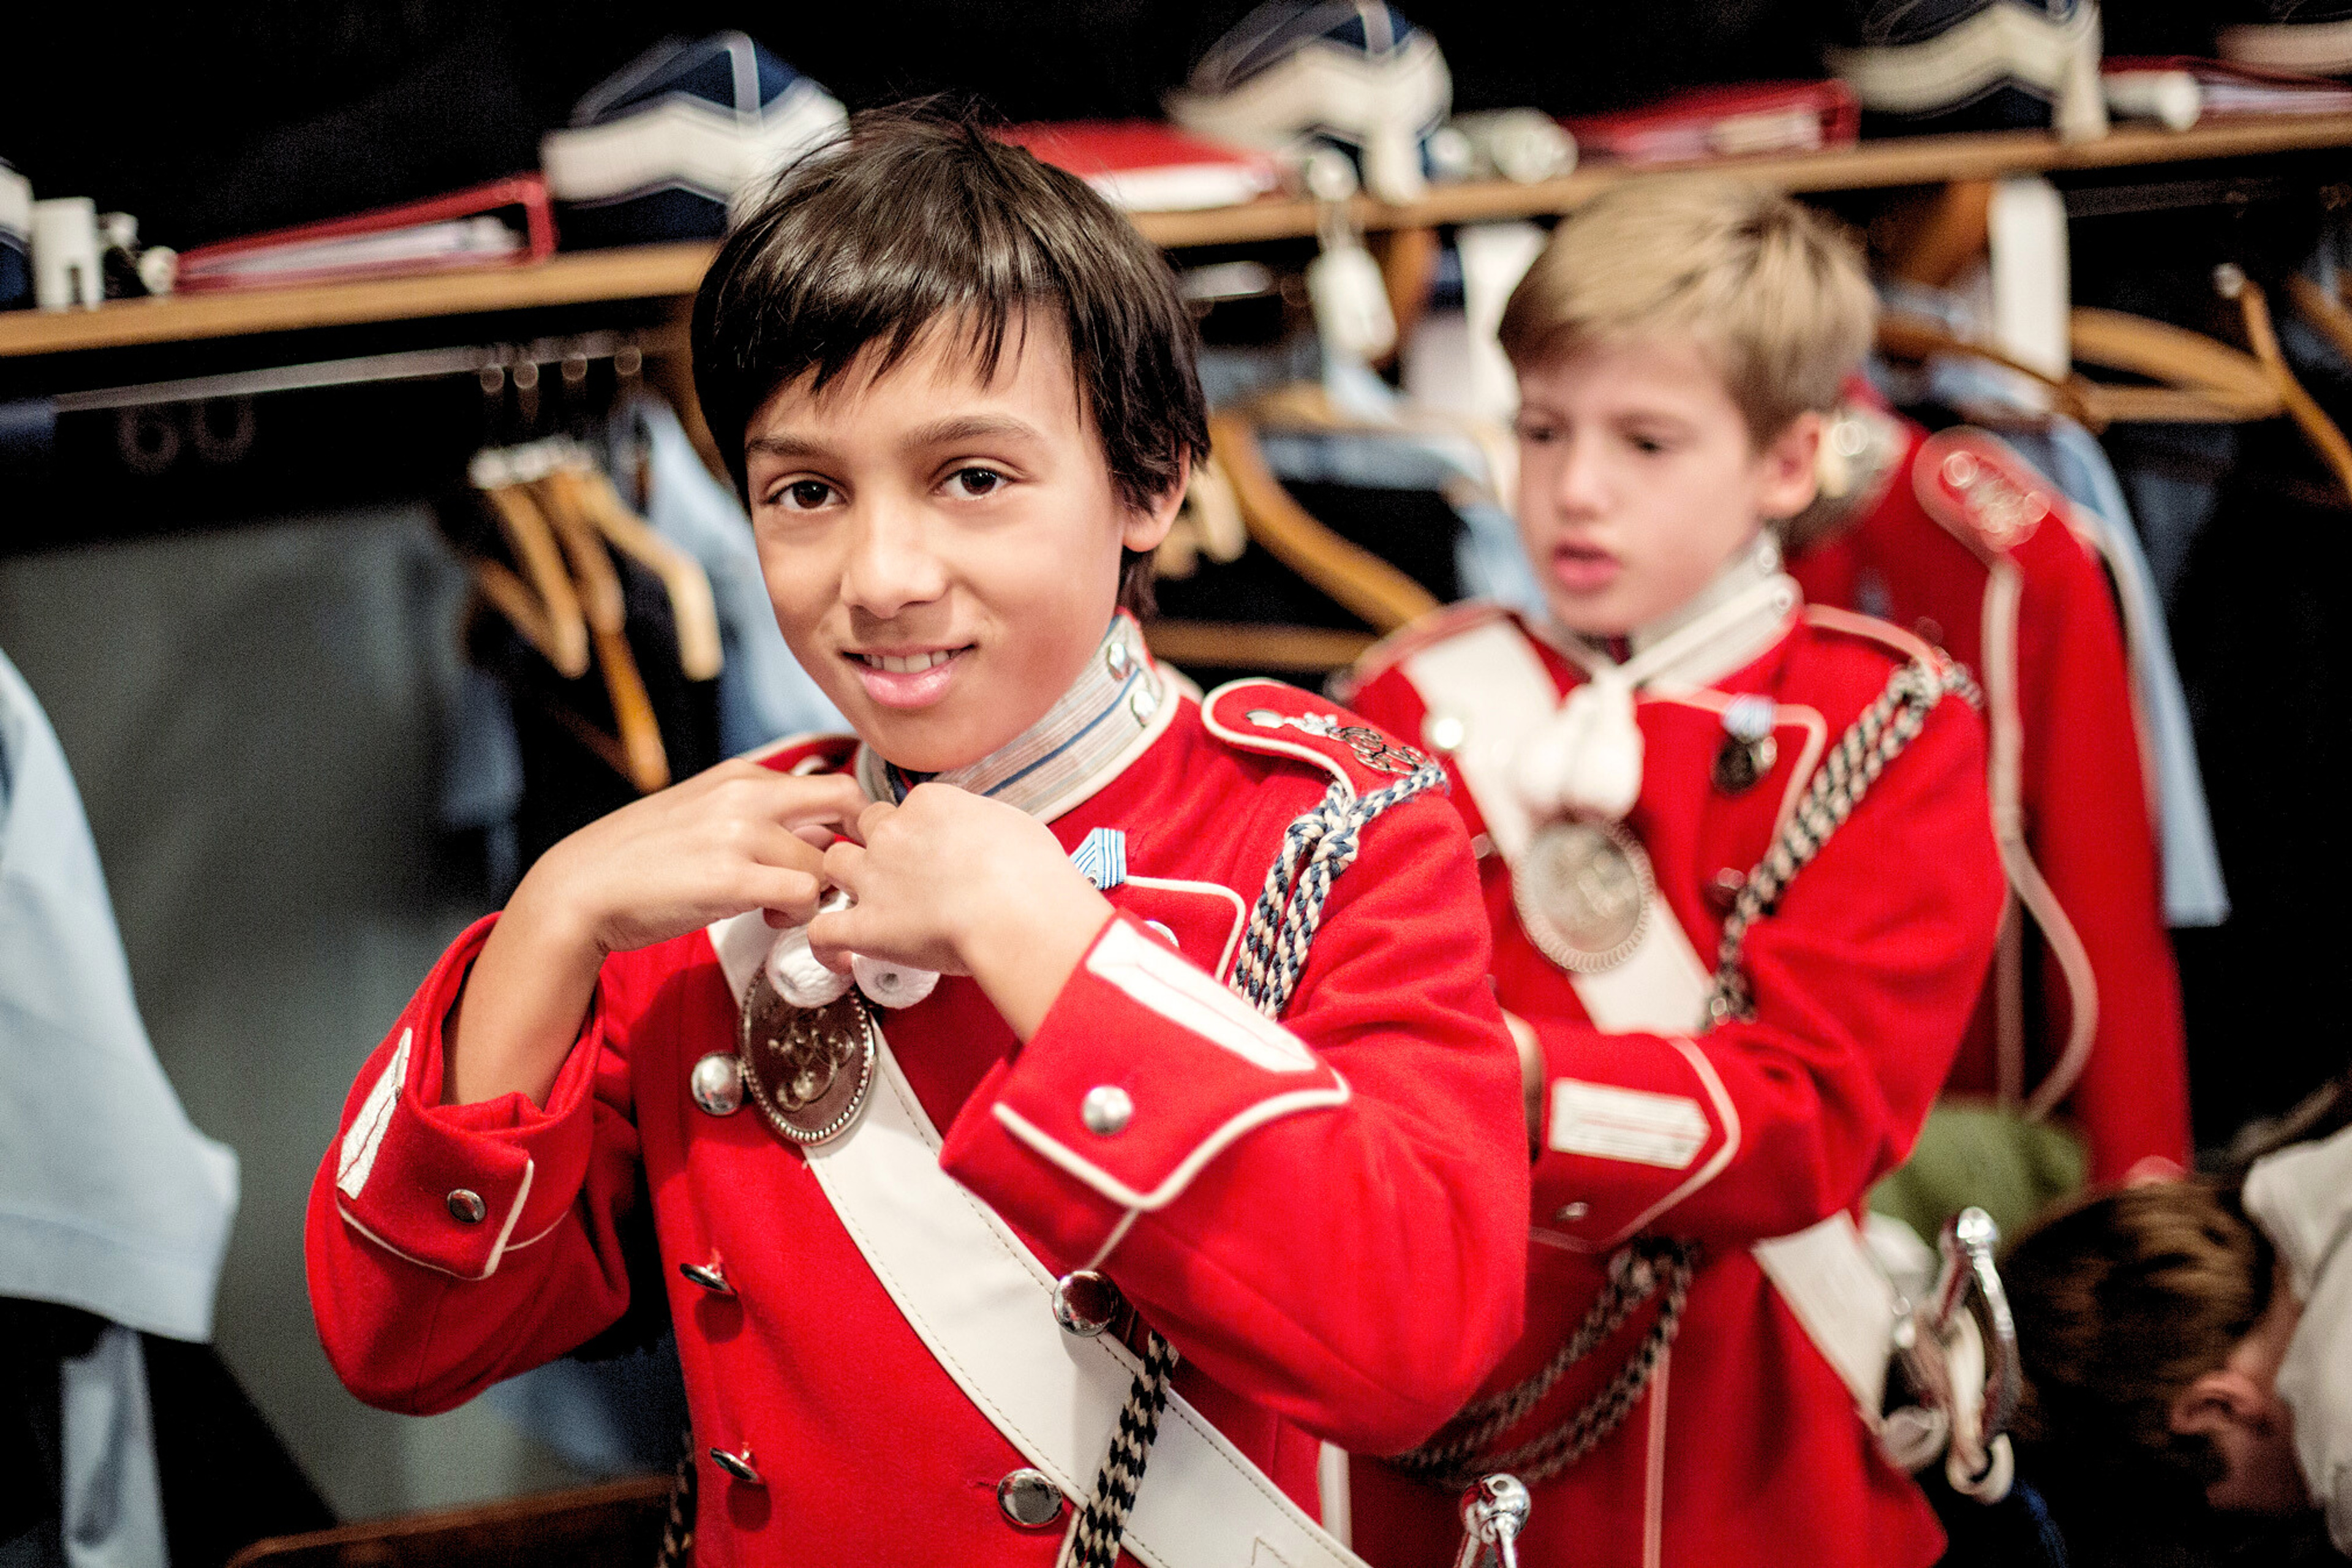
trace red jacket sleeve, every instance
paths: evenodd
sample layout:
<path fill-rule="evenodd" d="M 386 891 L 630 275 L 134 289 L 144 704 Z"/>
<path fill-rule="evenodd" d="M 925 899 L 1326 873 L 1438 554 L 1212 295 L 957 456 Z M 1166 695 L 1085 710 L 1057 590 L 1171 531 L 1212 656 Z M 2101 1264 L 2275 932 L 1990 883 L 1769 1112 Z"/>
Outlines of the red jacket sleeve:
<path fill-rule="evenodd" d="M 1265 1018 L 1129 919 L 1108 925 L 1033 1039 L 980 1086 L 947 1134 L 942 1163 L 1036 1243 L 1056 1268 L 1101 1263 L 1145 1317 L 1214 1383 L 1241 1389 L 1317 1435 L 1360 1451 L 1399 1452 L 1450 1418 L 1518 1335 L 1523 1312 L 1528 1177 L 1517 1066 L 1487 982 L 1488 942 L 1465 837 L 1446 805 L 1424 795 L 1392 808 L 1365 828 L 1360 858 L 1336 880 L 1300 983 L 1279 1024 Z M 1088 1097 L 1108 1090 L 1130 1114 L 1088 1119 Z"/>
<path fill-rule="evenodd" d="M 1742 952 L 1756 1016 L 1690 1036 L 1602 1032 L 1571 1005 L 1549 1009 L 1507 982 L 1502 1000 L 1534 1028 L 1545 1058 L 1541 1150 L 1534 1174 L 1534 1215 L 1539 1236 L 1579 1250 L 1601 1250 L 1645 1229 L 1733 1247 L 1800 1230 L 1859 1201 L 1869 1184 L 1906 1156 L 1948 1068 L 1990 963 L 2005 892 L 1989 822 L 1982 721 L 1960 701 L 1946 700 L 1768 915 L 1750 926 Z M 1415 734 L 1421 705 L 1407 682 L 1391 671 L 1357 698 L 1367 715 Z M 1710 963 L 1717 932 L 1711 921 L 1692 944 Z M 1513 921 L 1507 896 L 1488 902 L 1496 921 Z M 1541 994 L 1568 996 L 1565 979 Z"/>
<path fill-rule="evenodd" d="M 426 1415 L 455 1407 L 494 1382 L 573 1350 L 618 1318 L 627 1304 L 627 1282 L 616 1226 L 635 1188 L 636 1138 L 616 1015 L 622 1000 L 608 964 L 591 1018 L 541 1109 L 521 1094 L 467 1106 L 442 1106 L 442 1026 L 496 917 L 477 923 L 445 954 L 359 1075 L 345 1105 L 342 1131 L 314 1180 L 306 1225 L 306 1258 L 316 1322 L 331 1363 L 357 1396 L 385 1408 Z M 452 1292 L 466 1293 L 464 1311 L 442 1310 Z"/>

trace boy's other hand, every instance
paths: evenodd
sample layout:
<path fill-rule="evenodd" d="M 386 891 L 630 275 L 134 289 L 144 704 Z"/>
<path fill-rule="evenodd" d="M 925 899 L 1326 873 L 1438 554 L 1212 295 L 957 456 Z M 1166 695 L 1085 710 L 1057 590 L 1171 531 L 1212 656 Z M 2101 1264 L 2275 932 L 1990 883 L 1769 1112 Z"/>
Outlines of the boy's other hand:
<path fill-rule="evenodd" d="M 855 906 L 817 915 L 808 928 L 813 950 L 822 962 L 841 970 L 852 952 L 947 973 L 971 975 L 1024 1041 L 1031 1036 L 1111 912 L 1109 904 L 1073 865 L 1049 828 L 1020 810 L 949 785 L 925 783 L 909 793 L 902 805 L 868 805 L 856 821 L 853 842 L 835 843 L 824 856 L 824 879 L 850 892 Z"/>

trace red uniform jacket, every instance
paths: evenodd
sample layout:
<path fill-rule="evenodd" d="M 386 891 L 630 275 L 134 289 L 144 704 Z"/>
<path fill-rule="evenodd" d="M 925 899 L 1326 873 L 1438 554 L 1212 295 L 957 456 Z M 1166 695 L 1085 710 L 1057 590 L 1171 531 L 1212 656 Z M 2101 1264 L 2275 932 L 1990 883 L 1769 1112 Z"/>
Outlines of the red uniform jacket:
<path fill-rule="evenodd" d="M 1518 1332 L 1528 1190 L 1517 1066 L 1486 980 L 1490 952 L 1461 821 L 1434 790 L 1378 816 L 1334 889 L 1284 1025 L 1316 1054 L 1314 1095 L 1081 963 L 1036 1036 L 1021 1047 L 971 982 L 954 978 L 881 1025 L 944 1143 L 943 1167 L 1008 1221 L 1055 1273 L 1085 1265 L 1116 1239 L 1104 1269 L 1183 1356 L 1175 1387 L 1313 1515 L 1319 1439 L 1378 1452 L 1409 1447 L 1451 1415 Z M 998 1510 L 996 1482 L 1026 1462 L 931 1358 L 873 1274 L 797 1152 L 769 1131 L 754 1106 L 720 1118 L 696 1108 L 688 1076 L 705 1053 L 734 1050 L 737 1006 L 704 931 L 607 961 L 589 1023 L 541 1110 L 523 1097 L 442 1107 L 440 1031 L 489 921 L 451 947 L 360 1075 L 313 1190 L 306 1240 L 321 1340 L 344 1382 L 373 1405 L 435 1413 L 582 1343 L 622 1314 L 628 1292 L 616 1231 L 642 1176 L 650 1194 L 698 1448 L 751 1449 L 764 1484 L 745 1483 L 700 1460 L 698 1559 L 706 1563 L 1051 1563 L 1063 1531 L 1021 1532 Z M 1067 848 L 1096 828 L 1124 829 L 1129 879 L 1107 893 L 1123 924 L 1223 979 L 1286 827 L 1342 776 L 1361 793 L 1397 782 L 1345 742 L 1257 719 L 1333 711 L 1292 689 L 1255 682 L 1212 702 L 1224 735 L 1186 698 L 1158 739 L 1050 824 Z M 1104 1083 L 1129 1092 L 1133 1120 L 1115 1139 L 1086 1131 L 1080 1102 Z M 852 742 L 789 744 L 763 759 L 776 769 L 845 766 Z M 679 1275 L 680 1264 L 719 1268 L 733 1292 L 711 1294 Z M 1173 1201 L 1139 1213 L 1115 1195 L 1172 1192 Z"/>
<path fill-rule="evenodd" d="M 1519 1559 L 1532 1568 L 1801 1564 L 1808 1568 L 1911 1568 L 1937 1559 L 1942 1536 L 1917 1489 L 1882 1457 L 1851 1395 L 1750 1257 L 1749 1247 L 1859 1206 L 1870 1184 L 1905 1157 L 1943 1079 L 1992 953 L 2003 889 L 1986 811 L 1983 724 L 1964 701 L 1945 700 L 1743 946 L 1756 1016 L 1689 1036 L 1604 1033 L 1591 1023 L 1567 975 L 1538 951 L 1519 925 L 1506 865 L 1492 858 L 1481 868 L 1503 1006 L 1532 1026 L 1545 1057 L 1547 1133 L 1536 1165 L 1527 1338 L 1507 1357 L 1489 1390 L 1518 1384 L 1564 1343 L 1600 1290 L 1609 1252 L 1637 1232 L 1697 1239 L 1703 1249 L 1680 1331 L 1648 1390 L 1612 1436 L 1535 1493 Z M 1635 711 L 1646 752 L 1640 797 L 1625 822 L 1647 848 L 1663 903 L 1711 968 L 1731 887 L 1764 855 L 1822 754 L 1921 645 L 1861 616 L 1804 609 L 1777 644 L 1707 689 L 1642 694 Z M 1664 1097 L 1693 1130 L 1687 1146 L 1645 1158 L 1561 1152 L 1551 1133 L 1552 1088 L 1565 1079 Z M 1382 1568 L 1443 1563 L 1453 1500 L 1388 1468 L 1356 1464 L 1355 1541 Z M 1354 701 L 1406 738 L 1446 733 L 1400 662 L 1419 648 L 1489 623 L 1500 611 L 1466 606 L 1371 655 Z M 1732 796 L 1710 784 L 1727 695 L 1765 693 L 1776 702 L 1777 763 L 1760 784 Z M 1615 1373 L 1655 1315 L 1654 1301 L 1570 1372 L 1500 1444 L 1516 1445 L 1561 1423 Z M 1583 677 L 1557 652 L 1523 630 L 1564 697 Z M 1453 798 L 1475 834 L 1484 819 L 1458 778 Z"/>
<path fill-rule="evenodd" d="M 1858 608 L 1915 630 L 1979 674 L 1988 697 L 1995 819 L 2022 924 L 2013 924 L 1948 1088 L 1959 1093 L 2070 1117 L 2089 1144 L 2094 1181 L 2116 1181 L 2144 1157 L 2187 1163 L 2190 1142 L 2183 1026 L 2176 965 L 2164 921 L 2157 836 L 2118 616 L 2102 563 L 2061 493 L 2002 444 L 1978 429 L 1928 433 L 1905 421 L 1895 462 L 1853 529 L 1808 552 L 1790 567 L 1814 601 Z"/>

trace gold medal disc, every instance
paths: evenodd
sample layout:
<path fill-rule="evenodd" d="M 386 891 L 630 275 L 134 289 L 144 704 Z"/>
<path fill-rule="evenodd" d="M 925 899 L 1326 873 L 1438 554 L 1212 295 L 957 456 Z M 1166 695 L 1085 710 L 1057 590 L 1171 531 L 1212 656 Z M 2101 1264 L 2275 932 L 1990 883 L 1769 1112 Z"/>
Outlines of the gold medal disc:
<path fill-rule="evenodd" d="M 1562 968 L 1580 973 L 1595 973 L 1614 967 L 1632 953 L 1645 931 L 1655 892 L 1651 867 L 1640 843 L 1620 826 L 1565 820 L 1546 826 L 1534 836 L 1514 876 L 1514 899 L 1523 926 L 1538 949 Z"/>
<path fill-rule="evenodd" d="M 825 1144 L 847 1131 L 861 1115 L 876 1072 L 877 1052 L 874 1026 L 866 1004 L 854 988 L 836 1001 L 820 1008 L 794 1008 L 779 994 L 762 967 L 754 976 L 739 1016 L 739 1056 L 744 1085 L 771 1125 L 786 1139 L 807 1147 Z"/>

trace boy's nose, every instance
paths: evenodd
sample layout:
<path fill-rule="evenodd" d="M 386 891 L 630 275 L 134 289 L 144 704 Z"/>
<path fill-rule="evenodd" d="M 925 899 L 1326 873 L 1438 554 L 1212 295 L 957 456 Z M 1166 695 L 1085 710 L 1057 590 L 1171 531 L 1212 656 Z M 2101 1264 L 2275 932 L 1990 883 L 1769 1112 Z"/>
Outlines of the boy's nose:
<path fill-rule="evenodd" d="M 1600 515 L 1606 509 L 1607 485 L 1596 443 L 1580 437 L 1565 442 L 1550 487 L 1552 502 L 1564 517 L 1587 518 Z"/>
<path fill-rule="evenodd" d="M 930 546 L 922 520 L 910 510 L 884 503 L 863 506 L 853 521 L 853 538 L 841 579 L 841 599 L 852 608 L 886 620 L 908 607 L 940 597 L 946 586 L 946 572 Z"/>

